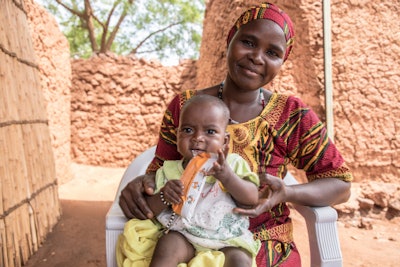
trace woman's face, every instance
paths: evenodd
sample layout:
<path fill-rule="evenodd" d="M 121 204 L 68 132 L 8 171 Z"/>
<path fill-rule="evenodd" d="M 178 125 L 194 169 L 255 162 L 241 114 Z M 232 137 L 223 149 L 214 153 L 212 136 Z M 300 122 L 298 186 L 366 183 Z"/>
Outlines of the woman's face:
<path fill-rule="evenodd" d="M 256 89 L 263 86 L 271 81 L 278 73 L 283 63 L 286 49 L 286 42 L 284 34 L 280 26 L 271 20 L 263 19 L 257 19 L 242 26 L 237 32 L 233 38 L 228 48 L 227 56 L 228 70 L 228 74 L 238 87 Z"/>
<path fill-rule="evenodd" d="M 212 104 L 202 103 L 198 103 L 190 105 L 186 108 L 181 116 L 177 136 L 177 144 L 178 152 L 182 155 L 184 159 L 191 159 L 195 154 L 203 152 L 217 153 L 220 148 L 221 150 L 228 141 L 228 137 L 226 130 L 227 119 L 222 114 L 221 108 Z"/>

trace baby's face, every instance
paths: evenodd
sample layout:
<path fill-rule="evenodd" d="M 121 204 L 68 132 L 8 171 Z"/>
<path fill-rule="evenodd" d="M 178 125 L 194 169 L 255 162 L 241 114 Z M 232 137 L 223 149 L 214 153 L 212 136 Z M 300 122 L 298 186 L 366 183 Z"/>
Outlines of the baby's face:
<path fill-rule="evenodd" d="M 217 153 L 220 148 L 221 150 L 228 140 L 226 132 L 226 118 L 224 117 L 220 107 L 206 103 L 195 103 L 187 107 L 181 115 L 179 128 L 177 135 L 177 142 L 178 152 L 186 159 L 191 159 L 195 154 L 203 152 Z"/>

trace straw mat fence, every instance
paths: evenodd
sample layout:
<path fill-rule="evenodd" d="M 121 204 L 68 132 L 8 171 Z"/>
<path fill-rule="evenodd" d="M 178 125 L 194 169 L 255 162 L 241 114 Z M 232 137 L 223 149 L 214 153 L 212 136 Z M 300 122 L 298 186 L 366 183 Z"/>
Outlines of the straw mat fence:
<path fill-rule="evenodd" d="M 0 0 L 0 180 L 0 267 L 7 267 L 22 266 L 38 248 L 60 217 L 60 210 L 55 173 L 55 167 L 46 112 L 46 108 L 40 85 L 39 71 L 35 61 L 31 38 L 24 8 L 23 0 Z"/>

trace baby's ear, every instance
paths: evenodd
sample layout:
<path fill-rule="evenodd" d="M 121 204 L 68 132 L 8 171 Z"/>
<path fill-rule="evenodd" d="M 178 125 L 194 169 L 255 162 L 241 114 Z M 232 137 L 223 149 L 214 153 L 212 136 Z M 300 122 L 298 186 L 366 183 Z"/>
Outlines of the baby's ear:
<path fill-rule="evenodd" d="M 225 158 L 226 158 L 229 152 L 229 145 L 230 135 L 227 131 L 225 134 L 224 140 L 223 149 L 222 149 L 225 156 Z"/>
<path fill-rule="evenodd" d="M 225 132 L 224 142 L 224 146 L 227 145 L 229 145 L 230 135 L 228 132 Z"/>

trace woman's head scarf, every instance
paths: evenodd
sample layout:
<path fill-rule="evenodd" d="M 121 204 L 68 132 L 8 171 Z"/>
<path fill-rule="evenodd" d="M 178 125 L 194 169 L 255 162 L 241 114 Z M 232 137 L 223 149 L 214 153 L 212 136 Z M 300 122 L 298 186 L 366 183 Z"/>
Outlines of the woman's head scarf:
<path fill-rule="evenodd" d="M 287 46 L 284 58 L 284 62 L 287 59 L 292 49 L 294 38 L 294 33 L 293 24 L 289 16 L 280 9 L 280 8 L 273 4 L 269 3 L 263 3 L 258 6 L 254 6 L 245 11 L 237 20 L 229 32 L 227 40 L 228 47 L 236 32 L 238 31 L 240 27 L 254 20 L 261 19 L 267 19 L 272 21 L 279 25 L 283 31 L 285 36 Z"/>

